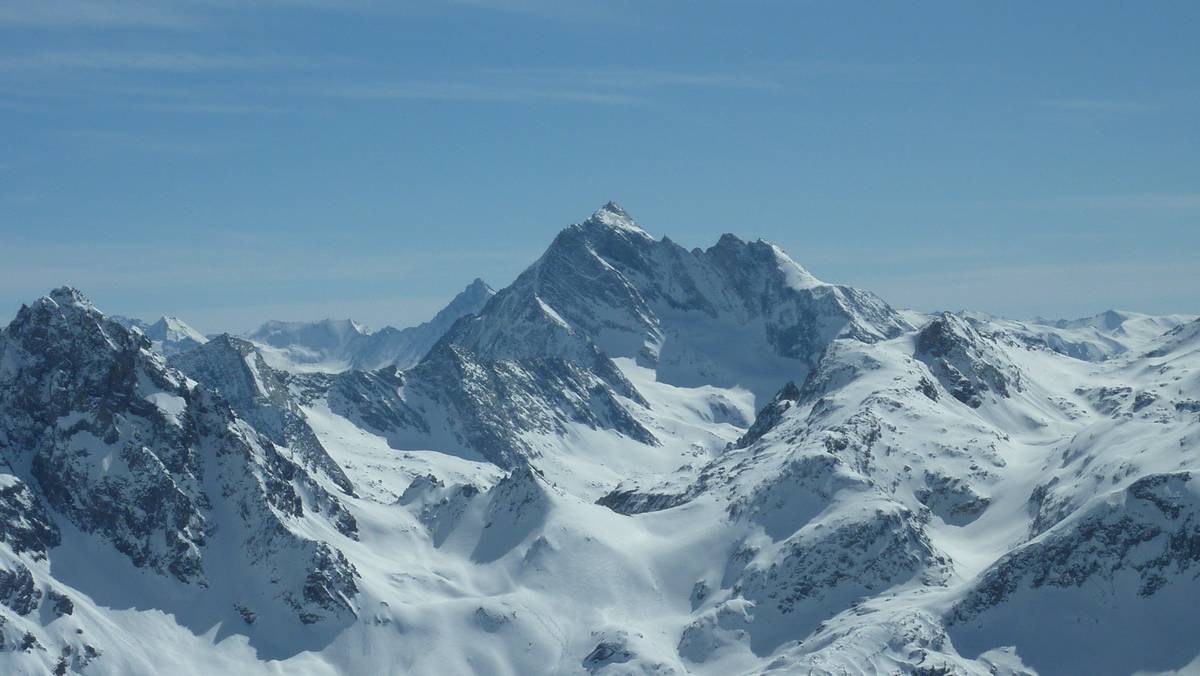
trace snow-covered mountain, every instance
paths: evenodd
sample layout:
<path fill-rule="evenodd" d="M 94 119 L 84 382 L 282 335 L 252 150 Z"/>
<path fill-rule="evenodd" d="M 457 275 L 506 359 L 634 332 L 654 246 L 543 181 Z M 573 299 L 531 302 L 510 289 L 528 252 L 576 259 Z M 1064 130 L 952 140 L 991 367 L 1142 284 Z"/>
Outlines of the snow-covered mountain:
<path fill-rule="evenodd" d="M 430 320 L 419 325 L 402 329 L 387 326 L 374 332 L 351 320 L 323 320 L 315 322 L 291 322 L 269 321 L 243 337 L 257 344 L 267 360 L 277 368 L 301 372 L 337 372 L 349 370 L 373 370 L 392 365 L 404 369 L 415 365 L 459 318 L 478 312 L 495 293 L 483 280 L 477 278 L 454 298 Z"/>
<path fill-rule="evenodd" d="M 1057 352 L 1087 361 L 1099 361 L 1123 354 L 1190 320 L 1186 315 L 1152 316 L 1130 312 L 1110 310 L 1097 315 L 1073 320 L 1050 320 L 1039 318 L 1028 321 L 1009 320 L 975 312 L 960 313 L 967 321 L 977 322 L 984 326 L 997 328 L 1033 345 L 1042 345 Z"/>
<path fill-rule="evenodd" d="M 257 673 L 720 674 L 734 673 L 1101 674 L 1200 670 L 1191 617 L 1200 592 L 1200 318 L 1113 312 L 1084 320 L 1007 320 L 971 312 L 924 314 L 894 310 L 870 292 L 820 282 L 772 244 L 725 235 L 712 248 L 689 250 L 650 235 L 612 203 L 568 229 L 513 284 L 494 295 L 484 286 L 428 323 L 406 358 L 391 350 L 376 368 L 353 368 L 350 344 L 372 335 L 349 322 L 275 326 L 248 339 L 222 335 L 164 360 L 144 332 L 125 330 L 73 289 L 60 289 L 22 309 L 0 340 L 0 673 Z M 300 348 L 338 369 L 296 368 Z"/>
<path fill-rule="evenodd" d="M 118 316 L 113 316 L 112 319 L 128 329 L 138 329 L 151 340 L 152 349 L 166 356 L 177 354 L 206 343 L 208 338 L 179 318 L 172 316 L 165 316 L 150 325 L 138 319 Z"/>
<path fill-rule="evenodd" d="M 558 356 L 587 360 L 595 350 L 614 358 L 625 357 L 654 370 L 660 381 L 682 386 L 711 385 L 746 388 L 763 397 L 774 391 L 784 373 L 801 380 L 830 342 L 840 337 L 870 342 L 895 336 L 912 327 L 883 301 L 869 292 L 822 282 L 789 258 L 780 248 L 761 240 L 750 243 L 728 234 L 708 250 L 688 250 L 666 238 L 655 241 L 618 206 L 610 202 L 585 221 L 562 231 L 541 258 L 478 313 L 478 317 L 458 323 L 447 338 L 487 359 Z"/>
<path fill-rule="evenodd" d="M 354 621 L 357 572 L 336 545 L 356 537 L 356 524 L 336 495 L 294 461 L 290 449 L 281 448 L 237 416 L 226 401 L 167 367 L 146 336 L 109 320 L 75 289 L 61 288 L 23 308 L 0 336 L 0 436 L 4 450 L 3 511 L 10 515 L 0 556 L 6 602 L 0 613 L 4 644 L 19 651 L 6 657 L 8 673 L 78 670 L 129 638 L 110 615 L 112 608 L 154 608 L 195 631 L 237 622 L 264 653 L 292 650 L 301 636 L 313 641 Z M 150 672 L 156 650 L 148 644 L 99 669 Z M 46 613 L 35 612 L 44 599 Z"/>

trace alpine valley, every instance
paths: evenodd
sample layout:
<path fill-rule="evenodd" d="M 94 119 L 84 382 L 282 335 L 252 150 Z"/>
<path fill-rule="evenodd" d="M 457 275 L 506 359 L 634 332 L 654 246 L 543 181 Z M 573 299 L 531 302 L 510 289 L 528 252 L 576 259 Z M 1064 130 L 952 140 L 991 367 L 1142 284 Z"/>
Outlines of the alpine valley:
<path fill-rule="evenodd" d="M 204 336 L 173 316 L 152 324 L 103 314 L 79 289 L 60 287 L 22 307 L 0 338 L 0 674 L 1117 674 L 1200 671 L 1200 319 L 1112 311 L 1086 319 L 1015 321 L 972 312 L 926 314 L 894 308 L 871 292 L 820 281 L 773 244 L 726 235 L 703 251 L 652 237 L 611 202 L 581 223 L 567 227 L 512 284 L 496 292 L 477 279 L 426 325 L 369 331 L 353 321 L 269 322 L 247 335 Z"/>

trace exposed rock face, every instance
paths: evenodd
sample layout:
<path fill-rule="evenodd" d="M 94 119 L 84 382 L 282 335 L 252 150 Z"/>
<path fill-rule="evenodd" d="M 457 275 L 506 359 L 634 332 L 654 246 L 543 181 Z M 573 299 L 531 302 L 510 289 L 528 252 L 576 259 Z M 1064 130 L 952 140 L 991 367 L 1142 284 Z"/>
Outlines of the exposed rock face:
<path fill-rule="evenodd" d="M 646 488 L 625 486 L 624 483 L 597 500 L 597 504 L 607 507 L 615 512 L 626 515 L 632 515 L 664 510 L 683 504 L 695 496 L 699 491 L 683 489 L 675 491 L 668 490 L 663 487 L 654 487 Z"/>
<path fill-rule="evenodd" d="M 981 495 L 964 479 L 935 472 L 925 472 L 926 486 L 916 491 L 915 495 L 918 500 L 946 522 L 958 525 L 965 525 L 979 516 L 990 505 L 990 498 Z"/>
<path fill-rule="evenodd" d="M 973 408 L 979 408 L 990 394 L 1006 398 L 1023 387 L 1021 374 L 1016 368 L 1006 363 L 991 345 L 991 339 L 983 336 L 968 323 L 953 314 L 944 313 L 921 330 L 917 337 L 916 357 L 927 364 L 935 377 L 953 397 Z"/>
<path fill-rule="evenodd" d="M 8 545 L 15 554 L 29 553 L 34 559 L 44 559 L 48 550 L 60 543 L 61 537 L 58 529 L 45 513 L 36 496 L 22 480 L 11 474 L 0 474 L 0 541 Z"/>
<path fill-rule="evenodd" d="M 36 587 L 30 571 L 26 566 L 17 563 L 10 568 L 0 568 L 0 603 L 11 609 L 19 615 L 26 615 L 31 613 L 39 606 L 42 595 L 41 591 Z"/>
<path fill-rule="evenodd" d="M 147 566 L 187 582 L 202 580 L 199 552 L 209 531 L 202 513 L 204 503 L 195 430 L 181 418 L 193 396 L 179 375 L 164 369 L 160 359 L 149 351 L 149 340 L 105 319 L 86 299 L 73 289 L 59 289 L 30 306 L 24 306 L 0 338 L 3 362 L 10 367 L 0 373 L 0 395 L 7 426 L 6 455 L 29 466 L 31 475 L 47 502 L 83 531 L 102 535 L 138 566 Z"/>

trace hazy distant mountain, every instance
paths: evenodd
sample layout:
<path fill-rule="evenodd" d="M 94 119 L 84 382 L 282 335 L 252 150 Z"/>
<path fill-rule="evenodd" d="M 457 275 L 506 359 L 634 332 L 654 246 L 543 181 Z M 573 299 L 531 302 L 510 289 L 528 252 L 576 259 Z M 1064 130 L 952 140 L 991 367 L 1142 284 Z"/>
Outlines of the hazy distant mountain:
<path fill-rule="evenodd" d="M 244 337 L 266 348 L 263 353 L 276 367 L 290 370 L 336 372 L 350 369 L 371 370 L 390 365 L 407 368 L 417 363 L 459 317 L 478 312 L 495 292 L 480 279 L 476 279 L 461 292 L 431 320 L 417 326 L 401 329 L 386 327 L 377 331 L 371 331 L 351 320 L 325 320 L 313 322 L 291 322 L 269 321 Z"/>
<path fill-rule="evenodd" d="M 179 318 L 171 316 L 164 316 L 152 324 L 148 324 L 138 319 L 116 316 L 111 318 L 126 328 L 137 328 L 150 339 L 154 350 L 167 356 L 186 351 L 203 344 L 207 341 L 206 337 Z"/>
<path fill-rule="evenodd" d="M 613 203 L 565 229 L 513 284 L 495 293 L 478 279 L 428 324 L 370 332 L 351 321 L 269 322 L 249 336 L 200 339 L 168 321 L 161 339 L 108 318 L 75 289 L 62 288 L 21 308 L 0 343 L 0 673 L 408 673 L 593 674 L 861 673 L 964 674 L 1195 672 L 1200 664 L 1192 623 L 1200 580 L 1200 318 L 1112 312 L 1081 320 L 1008 320 L 974 312 L 901 313 L 870 292 L 820 281 L 773 244 L 726 235 L 708 249 L 687 250 L 665 238 L 656 240 Z"/>

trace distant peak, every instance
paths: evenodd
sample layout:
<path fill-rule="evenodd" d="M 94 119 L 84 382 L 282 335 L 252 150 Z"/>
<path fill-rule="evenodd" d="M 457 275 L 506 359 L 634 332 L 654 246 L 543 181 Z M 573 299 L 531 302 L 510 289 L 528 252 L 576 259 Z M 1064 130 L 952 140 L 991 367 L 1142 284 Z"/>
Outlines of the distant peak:
<path fill-rule="evenodd" d="M 494 293 L 494 290 L 481 278 L 476 277 L 464 290 L 464 293 L 482 293 L 489 294 Z"/>
<path fill-rule="evenodd" d="M 608 201 L 599 209 L 597 213 L 602 212 L 610 213 L 625 219 L 632 220 L 631 218 L 625 210 L 613 201 Z"/>
<path fill-rule="evenodd" d="M 1132 313 L 1111 309 L 1092 316 L 1075 319 L 1054 319 L 1036 318 L 1032 321 L 1062 329 L 1072 329 L 1089 327 L 1103 331 L 1115 331 L 1121 328 L 1125 322 L 1133 316 Z"/>
<path fill-rule="evenodd" d="M 613 201 L 609 201 L 593 214 L 586 223 L 606 226 L 612 228 L 639 234 L 646 237 L 650 237 L 633 219 L 625 210 Z"/>
<path fill-rule="evenodd" d="M 147 333 L 152 339 L 169 343 L 188 342 L 199 344 L 207 343 L 207 338 L 202 334 L 184 321 L 173 315 L 164 315 L 154 324 L 147 328 Z"/>
<path fill-rule="evenodd" d="M 465 315 L 477 314 L 496 292 L 485 282 L 480 278 L 476 278 L 462 291 L 457 294 L 448 305 L 438 312 L 436 316 L 425 324 L 431 324 L 448 329 L 453 322 Z"/>
<path fill-rule="evenodd" d="M 236 352 L 243 356 L 246 356 L 255 350 L 254 345 L 250 342 L 242 338 L 226 333 L 222 333 L 206 343 L 210 347 L 205 349 L 228 349 Z"/>

